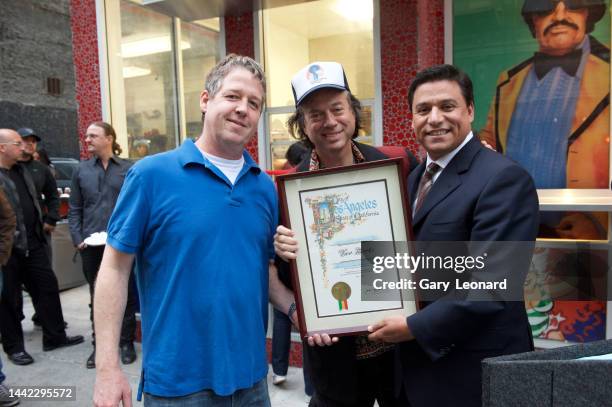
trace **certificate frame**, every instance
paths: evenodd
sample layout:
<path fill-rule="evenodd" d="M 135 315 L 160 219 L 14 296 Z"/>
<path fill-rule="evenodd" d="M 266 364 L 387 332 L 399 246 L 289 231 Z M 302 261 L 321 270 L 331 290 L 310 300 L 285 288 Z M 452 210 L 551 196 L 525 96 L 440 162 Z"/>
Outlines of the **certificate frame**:
<path fill-rule="evenodd" d="M 332 263 L 333 256 L 327 258 L 327 247 L 347 245 L 354 249 L 361 236 L 368 236 L 367 240 L 380 240 L 398 242 L 408 242 L 408 249 L 412 250 L 410 242 L 414 241 L 411 220 L 411 213 L 405 178 L 402 169 L 402 157 L 327 169 L 288 174 L 277 177 L 282 224 L 293 230 L 299 247 L 296 260 L 290 260 L 291 277 L 295 296 L 301 337 L 325 333 L 337 336 L 365 333 L 368 326 L 381 320 L 386 316 L 401 314 L 408 316 L 418 311 L 418 300 L 398 291 L 396 301 L 362 301 L 361 296 L 361 284 L 356 283 L 356 274 L 361 272 L 361 266 L 356 270 L 336 272 L 338 263 L 355 263 L 355 257 L 349 256 L 349 261 Z M 343 208 L 350 207 L 364 210 L 357 216 L 352 210 L 349 218 Z M 380 234 L 362 235 L 365 229 L 373 229 Z M 350 283 L 334 280 L 339 275 L 345 275 Z M 351 301 L 355 304 L 350 312 L 348 302 L 352 292 L 356 293 Z M 338 303 L 338 310 L 332 311 L 330 304 Z M 329 271 L 328 263 L 333 270 Z"/>

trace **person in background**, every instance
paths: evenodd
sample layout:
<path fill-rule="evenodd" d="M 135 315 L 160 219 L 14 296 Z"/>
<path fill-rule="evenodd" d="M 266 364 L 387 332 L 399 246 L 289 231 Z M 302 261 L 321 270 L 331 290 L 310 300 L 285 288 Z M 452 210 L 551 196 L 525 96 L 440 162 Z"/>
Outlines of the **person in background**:
<path fill-rule="evenodd" d="M 75 345 L 84 341 L 82 335 L 70 336 L 66 335 L 57 279 L 51 265 L 46 246 L 47 242 L 43 227 L 43 218 L 36 191 L 30 172 L 18 160 L 22 158 L 25 147 L 23 140 L 16 131 L 8 129 L 0 129 L 0 182 L 17 216 L 17 230 L 10 259 L 3 269 L 4 284 L 0 306 L 0 330 L 2 337 L 2 345 L 10 360 L 17 365 L 28 365 L 35 361 L 26 351 L 21 321 L 23 314 L 22 285 L 26 287 L 31 296 L 35 311 L 39 316 L 43 331 L 43 351 L 49 351 L 62 347 Z"/>
<path fill-rule="evenodd" d="M 57 189 L 57 184 L 51 168 L 40 161 L 34 160 L 34 155 L 37 150 L 37 146 L 41 139 L 31 128 L 18 128 L 18 132 L 22 138 L 24 144 L 24 148 L 22 156 L 19 161 L 29 172 L 34 183 L 40 207 L 43 212 L 43 229 L 49 242 L 51 234 L 60 218 L 59 213 L 59 197 Z"/>
<path fill-rule="evenodd" d="M 73 175 L 71 186 L 68 217 L 72 241 L 81 254 L 83 271 L 89 285 L 90 297 L 90 317 L 92 324 L 92 340 L 93 350 L 86 362 L 86 368 L 95 368 L 96 346 L 96 331 L 93 321 L 93 307 L 94 289 L 104 250 L 104 244 L 93 246 L 86 245 L 85 239 L 95 233 L 106 232 L 107 225 L 123 184 L 128 169 L 132 166 L 132 162 L 118 156 L 122 151 L 117 142 L 117 136 L 113 127 L 105 122 L 94 122 L 87 129 L 85 139 L 88 151 L 93 157 L 88 160 L 80 162 Z M 122 363 L 127 364 L 133 363 L 136 359 L 134 340 L 136 325 L 135 313 L 138 305 L 134 280 L 130 274 L 130 286 L 126 309 L 123 318 L 119 343 Z"/>
<path fill-rule="evenodd" d="M 272 364 L 273 374 L 272 383 L 275 385 L 280 385 L 285 382 L 289 364 L 289 357 L 291 342 L 292 320 L 283 312 L 274 307 L 273 312 L 274 319 L 273 322 L 272 347 Z M 308 154 L 309 150 L 301 141 L 291 144 L 285 155 L 287 161 L 283 169 L 288 169 L 296 167 L 299 163 L 303 161 Z M 309 376 L 309 369 L 305 357 L 303 357 L 303 374 L 306 396 L 312 396 L 313 392 L 312 385 Z M 288 280 L 285 285 L 290 286 Z"/>
<path fill-rule="evenodd" d="M 1 267 L 5 265 L 10 257 L 12 249 L 14 237 L 16 230 L 16 216 L 8 199 L 3 189 L 4 188 L 0 188 L 0 293 L 2 292 L 3 278 Z M 12 395 L 7 387 L 4 383 L 6 379 L 5 375 L 2 371 L 2 362 L 0 357 L 0 407 L 10 407 L 19 404 L 19 398 Z"/>
<path fill-rule="evenodd" d="M 3 188 L 0 187 L 0 267 L 5 266 L 11 255 L 15 232 L 16 232 L 16 215 L 11 205 Z"/>
<path fill-rule="evenodd" d="M 133 142 L 132 154 L 130 156 L 133 158 L 138 159 L 143 158 L 149 155 L 149 152 L 151 141 L 147 139 L 138 139 Z"/>
<path fill-rule="evenodd" d="M 39 199 L 39 204 L 43 212 L 44 220 L 43 228 L 46 234 L 48 255 L 51 263 L 53 262 L 52 243 L 51 235 L 61 217 L 59 211 L 60 202 L 55 177 L 55 171 L 45 150 L 39 147 L 40 138 L 31 128 L 20 128 L 17 132 L 21 135 L 24 142 L 24 151 L 22 159 L 19 161 L 30 171 Z M 31 318 L 32 322 L 36 327 L 40 328 L 41 324 L 37 313 L 34 313 Z"/>
<path fill-rule="evenodd" d="M 287 169 L 296 167 L 300 162 L 302 162 L 305 157 L 309 152 L 309 148 L 301 141 L 297 141 L 289 146 L 287 150 L 285 155 L 286 161 L 284 168 Z"/>
<path fill-rule="evenodd" d="M 46 166 L 50 168 L 54 176 L 55 176 L 55 168 L 49 157 L 48 153 L 45 148 L 38 146 L 37 150 L 35 151 L 33 156 L 35 160 L 39 161 L 46 165 Z"/>

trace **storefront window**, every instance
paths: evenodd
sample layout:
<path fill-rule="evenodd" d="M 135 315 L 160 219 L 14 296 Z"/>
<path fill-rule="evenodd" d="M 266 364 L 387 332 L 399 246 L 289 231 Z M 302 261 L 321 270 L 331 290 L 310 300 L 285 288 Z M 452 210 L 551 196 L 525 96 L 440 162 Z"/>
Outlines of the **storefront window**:
<path fill-rule="evenodd" d="M 199 136 L 202 129 L 201 114 L 199 99 L 205 83 L 205 76 L 219 60 L 219 19 L 198 20 L 191 23 L 181 22 L 181 39 L 192 46 L 182 49 L 183 82 L 186 129 L 186 136 L 192 138 Z"/>
<path fill-rule="evenodd" d="M 220 39 L 222 35 L 219 18 L 215 18 L 186 22 L 172 15 L 162 14 L 143 5 L 141 0 L 105 0 L 106 40 L 102 45 L 108 54 L 107 65 L 106 102 L 108 110 L 104 119 L 111 122 L 118 132 L 118 140 L 124 151 L 123 156 L 136 159 L 175 148 L 186 137 L 198 137 L 201 131 L 201 113 L 199 105 L 199 97 L 204 85 L 206 73 L 219 61 L 221 53 Z"/>
<path fill-rule="evenodd" d="M 263 11 L 262 25 L 263 31 L 263 49 L 268 88 L 266 128 L 269 163 L 273 169 L 280 169 L 285 164 L 284 155 L 289 145 L 297 141 L 289 136 L 285 124 L 287 117 L 294 111 L 294 102 L 290 82 L 293 75 L 308 63 L 316 61 L 336 61 L 341 63 L 344 67 L 351 90 L 364 104 L 363 121 L 364 128 L 360 135 L 359 141 L 373 143 L 375 90 L 373 16 L 373 0 L 323 0 L 308 2 L 282 7 L 270 8 Z"/>
<path fill-rule="evenodd" d="M 177 142 L 176 99 L 176 85 L 172 50 L 174 42 L 171 18 L 135 5 L 124 0 L 121 4 L 121 54 L 123 62 L 123 74 L 125 94 L 125 110 L 127 126 L 129 158 L 137 158 L 174 148 Z M 181 40 L 181 49 L 191 48 L 191 42 Z"/>

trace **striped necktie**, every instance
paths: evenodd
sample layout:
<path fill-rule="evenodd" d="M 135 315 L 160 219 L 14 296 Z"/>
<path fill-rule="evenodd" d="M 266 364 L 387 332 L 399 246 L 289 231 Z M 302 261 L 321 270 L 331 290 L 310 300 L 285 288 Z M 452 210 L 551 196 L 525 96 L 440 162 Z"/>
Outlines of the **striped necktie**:
<path fill-rule="evenodd" d="M 432 161 L 427 167 L 419 183 L 418 191 L 417 196 L 417 201 L 413 215 L 417 213 L 422 205 L 433 184 L 433 176 L 442 168 L 436 163 Z"/>

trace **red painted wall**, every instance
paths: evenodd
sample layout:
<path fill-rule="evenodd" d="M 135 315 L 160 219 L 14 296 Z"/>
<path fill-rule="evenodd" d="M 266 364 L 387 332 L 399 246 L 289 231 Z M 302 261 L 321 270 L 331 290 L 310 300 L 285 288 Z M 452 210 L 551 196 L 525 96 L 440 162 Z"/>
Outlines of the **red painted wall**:
<path fill-rule="evenodd" d="M 70 0 L 74 68 L 75 70 L 78 123 L 78 133 L 80 141 L 80 158 L 88 158 L 88 153 L 84 146 L 84 140 L 86 129 L 91 122 L 102 120 L 102 115 L 100 81 L 100 69 L 98 55 L 98 43 L 96 23 L 96 11 L 95 0 Z"/>
<path fill-rule="evenodd" d="M 407 100 L 408 88 L 412 79 L 420 69 L 435 64 L 443 63 L 444 53 L 444 29 L 443 0 L 380 0 L 380 26 L 382 91 L 383 103 L 383 144 L 408 147 L 417 154 L 418 146 L 412 128 L 412 119 Z"/>
<path fill-rule="evenodd" d="M 418 20 L 418 45 L 417 49 L 419 61 L 419 65 L 421 69 L 432 65 L 444 63 L 444 0 L 418 0 L 417 12 Z"/>

